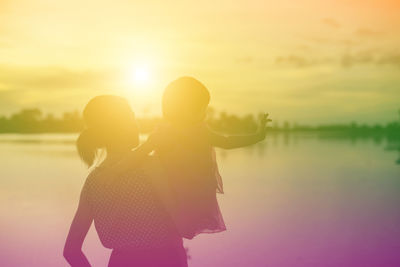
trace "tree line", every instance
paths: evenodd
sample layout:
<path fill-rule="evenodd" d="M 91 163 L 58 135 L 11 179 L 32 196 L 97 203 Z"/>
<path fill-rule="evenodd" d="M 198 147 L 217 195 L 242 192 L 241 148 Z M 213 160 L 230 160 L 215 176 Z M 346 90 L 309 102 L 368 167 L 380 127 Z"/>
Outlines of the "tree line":
<path fill-rule="evenodd" d="M 64 113 L 58 117 L 51 114 L 44 114 L 40 109 L 35 108 L 31 109 L 24 109 L 7 117 L 5 116 L 0 116 L 0 133 L 73 133 L 81 131 L 84 127 L 84 123 L 82 119 L 81 114 L 77 111 Z M 345 124 L 329 124 L 312 126 L 286 122 L 281 123 L 273 122 L 270 127 L 270 132 L 275 133 L 309 132 L 328 133 L 339 135 L 374 136 L 387 136 L 400 138 L 400 109 L 399 112 L 399 120 L 383 124 L 378 124 L 370 125 L 353 122 Z M 216 112 L 214 109 L 210 109 L 207 119 L 208 125 L 215 131 L 228 134 L 243 134 L 257 131 L 258 117 L 252 114 L 247 114 L 240 116 L 223 112 Z M 137 120 L 141 133 L 150 133 L 162 119 L 155 117 L 151 118 L 138 118 Z"/>

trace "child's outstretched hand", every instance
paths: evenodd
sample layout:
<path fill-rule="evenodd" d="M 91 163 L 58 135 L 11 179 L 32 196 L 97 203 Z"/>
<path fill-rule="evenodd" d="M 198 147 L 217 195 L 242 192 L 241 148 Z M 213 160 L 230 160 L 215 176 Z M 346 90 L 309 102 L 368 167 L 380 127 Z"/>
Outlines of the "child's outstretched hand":
<path fill-rule="evenodd" d="M 267 113 L 265 113 L 260 116 L 260 121 L 259 130 L 260 141 L 265 139 L 267 130 L 267 123 L 273 121 L 267 117 L 270 115 Z"/>

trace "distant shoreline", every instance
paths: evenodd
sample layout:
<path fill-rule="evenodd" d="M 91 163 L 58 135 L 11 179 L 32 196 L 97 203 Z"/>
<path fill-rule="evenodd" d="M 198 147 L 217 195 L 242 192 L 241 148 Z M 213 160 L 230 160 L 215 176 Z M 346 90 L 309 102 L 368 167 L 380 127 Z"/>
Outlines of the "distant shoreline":
<path fill-rule="evenodd" d="M 294 128 L 290 129 L 278 129 L 270 128 L 267 135 L 271 136 L 280 135 L 309 135 L 316 136 L 320 138 L 350 139 L 353 138 L 364 139 L 383 139 L 396 140 L 400 141 L 400 131 L 389 131 L 385 129 L 375 130 L 368 129 L 363 131 L 359 130 L 347 129 L 330 129 L 326 128 L 318 129 L 319 128 L 299 129 Z M 47 136 L 51 137 L 63 135 L 68 136 L 75 136 L 77 137 L 80 131 L 69 132 L 47 131 L 40 132 L 36 131 L 29 132 L 25 131 L 21 132 L 17 132 L 0 132 L 0 137 L 11 136 L 34 136 L 43 137 Z M 144 137 L 148 135 L 151 132 L 141 132 L 140 135 Z M 241 133 L 246 135 L 246 132 Z"/>
<path fill-rule="evenodd" d="M 0 134 L 76 134 L 80 132 L 84 129 L 84 123 L 80 113 L 76 111 L 64 113 L 61 117 L 56 117 L 51 114 L 44 115 L 40 109 L 24 109 L 8 117 L 0 117 Z M 352 122 L 345 124 L 326 124 L 314 126 L 304 125 L 296 123 L 291 124 L 287 121 L 280 123 L 273 121 L 269 130 L 270 135 L 271 134 L 314 133 L 323 136 L 330 136 L 348 138 L 356 137 L 365 138 L 377 138 L 400 139 L 400 111 L 399 114 L 399 120 L 383 124 L 379 124 L 369 125 Z M 258 117 L 252 114 L 245 114 L 240 116 L 223 112 L 218 113 L 210 108 L 206 122 L 211 129 L 217 132 L 230 135 L 254 133 L 257 129 L 258 123 Z M 152 132 L 163 119 L 154 117 L 152 118 L 136 118 L 141 134 L 147 134 Z"/>

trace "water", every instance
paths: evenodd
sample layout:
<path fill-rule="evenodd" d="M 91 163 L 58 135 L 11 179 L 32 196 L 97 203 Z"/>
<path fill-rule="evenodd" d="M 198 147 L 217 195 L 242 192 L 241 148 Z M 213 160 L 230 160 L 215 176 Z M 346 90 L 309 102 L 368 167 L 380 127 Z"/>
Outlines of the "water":
<path fill-rule="evenodd" d="M 191 258 L 189 263 L 191 267 L 220 266 L 277 266 L 281 267 L 336 266 L 400 266 L 400 165 L 395 164 L 399 156 L 399 151 L 384 149 L 394 147 L 384 141 L 337 139 L 322 139 L 315 136 L 280 136 L 271 136 L 261 145 L 250 148 L 217 152 L 226 193 L 218 197 L 228 229 L 225 233 L 203 235 L 186 243 Z M 68 266 L 62 257 L 62 250 L 69 225 L 77 205 L 81 186 L 88 171 L 78 158 L 74 146 L 75 135 L 0 135 L 0 157 L 1 161 L 0 180 L 0 266 Z M 94 266 L 106 266 L 110 251 L 102 247 L 92 228 L 82 248 Z"/>

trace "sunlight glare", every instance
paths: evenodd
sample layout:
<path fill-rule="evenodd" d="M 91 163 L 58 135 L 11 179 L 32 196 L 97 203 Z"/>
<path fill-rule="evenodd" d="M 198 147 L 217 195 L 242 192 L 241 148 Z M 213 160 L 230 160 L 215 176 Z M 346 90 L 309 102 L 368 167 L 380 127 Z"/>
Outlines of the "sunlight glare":
<path fill-rule="evenodd" d="M 141 85 L 141 86 L 145 85 L 149 83 L 150 74 L 149 70 L 147 66 L 143 65 L 144 66 L 138 66 L 133 69 L 132 78 L 132 79 L 136 86 L 137 85 Z"/>

